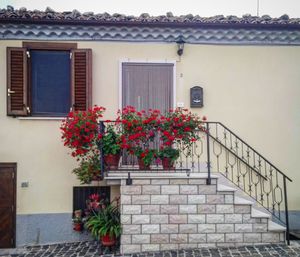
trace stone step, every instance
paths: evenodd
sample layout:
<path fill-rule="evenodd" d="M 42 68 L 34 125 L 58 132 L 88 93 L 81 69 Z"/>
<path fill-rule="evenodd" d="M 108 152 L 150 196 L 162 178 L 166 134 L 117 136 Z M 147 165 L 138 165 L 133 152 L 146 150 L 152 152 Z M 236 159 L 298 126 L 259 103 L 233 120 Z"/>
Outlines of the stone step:
<path fill-rule="evenodd" d="M 252 207 L 253 203 L 253 202 L 250 201 L 243 198 L 239 197 L 235 195 L 234 198 L 234 204 L 239 205 L 251 205 Z"/>
<path fill-rule="evenodd" d="M 231 187 L 221 184 L 218 183 L 217 186 L 217 191 L 220 192 L 234 192 L 238 190 L 236 189 L 232 187 Z"/>
<path fill-rule="evenodd" d="M 271 214 L 268 214 L 258 210 L 252 207 L 251 217 L 254 218 L 265 218 L 269 219 L 271 218 Z"/>
<path fill-rule="evenodd" d="M 286 231 L 286 227 L 285 227 L 274 222 L 270 220 L 269 220 L 268 224 L 268 228 L 269 232 L 284 232 Z"/>

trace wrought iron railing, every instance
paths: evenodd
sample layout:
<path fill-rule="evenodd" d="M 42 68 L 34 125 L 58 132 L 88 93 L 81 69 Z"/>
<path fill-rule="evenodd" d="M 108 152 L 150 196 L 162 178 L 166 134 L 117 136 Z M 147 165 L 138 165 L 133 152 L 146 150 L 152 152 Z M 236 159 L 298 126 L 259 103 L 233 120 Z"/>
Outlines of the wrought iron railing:
<path fill-rule="evenodd" d="M 151 166 L 151 171 L 173 172 L 184 171 L 189 175 L 196 172 L 203 172 L 207 173 L 207 184 L 211 183 L 211 172 L 217 172 L 223 175 L 252 198 L 273 215 L 273 217 L 286 226 L 286 239 L 289 244 L 289 223 L 287 193 L 287 180 L 291 182 L 293 181 L 269 161 L 227 127 L 219 122 L 204 122 L 204 127 L 196 132 L 199 133 L 199 139 L 193 143 L 191 149 L 186 149 L 181 143 L 177 143 L 174 147 L 180 150 L 180 155 L 175 164 L 175 169 L 168 170 L 164 170 L 159 161 L 153 162 Z M 132 171 L 137 169 L 137 162 L 136 157 L 128 155 L 124 150 L 118 169 L 125 171 Z M 105 172 L 104 157 L 101 154 L 101 170 Z M 105 131 L 105 122 L 100 122 L 99 131 Z M 156 143 L 152 143 L 152 147 L 159 147 L 159 134 L 156 138 Z"/>

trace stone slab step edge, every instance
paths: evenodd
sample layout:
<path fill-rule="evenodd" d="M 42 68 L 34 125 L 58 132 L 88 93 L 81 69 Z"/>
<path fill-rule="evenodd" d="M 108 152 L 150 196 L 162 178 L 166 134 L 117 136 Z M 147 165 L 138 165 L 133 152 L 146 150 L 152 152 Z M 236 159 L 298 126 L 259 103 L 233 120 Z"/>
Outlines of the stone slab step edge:
<path fill-rule="evenodd" d="M 250 201 L 243 198 L 239 197 L 235 195 L 234 198 L 234 204 L 239 205 L 251 205 L 252 207 L 253 203 L 253 202 Z"/>
<path fill-rule="evenodd" d="M 284 232 L 286 231 L 286 227 L 285 227 L 274 222 L 270 220 L 269 219 L 268 226 L 268 231 L 271 232 Z"/>
<path fill-rule="evenodd" d="M 190 173 L 189 177 L 185 172 L 166 173 L 156 172 L 148 171 L 150 172 L 130 172 L 130 177 L 133 178 L 145 179 L 154 178 L 176 178 L 187 179 L 191 178 L 200 179 L 206 179 L 207 177 L 207 173 Z M 109 172 L 105 178 L 106 180 L 109 179 L 123 179 L 128 177 L 128 171 L 125 172 Z M 212 179 L 216 179 L 219 177 L 215 175 L 210 175 Z"/>
<path fill-rule="evenodd" d="M 258 210 L 252 207 L 251 210 L 252 208 L 251 213 L 251 217 L 254 218 L 265 218 L 269 219 L 271 218 L 271 214 L 268 214 Z"/>
<path fill-rule="evenodd" d="M 222 184 L 219 184 L 218 182 L 217 187 L 217 192 L 235 192 L 238 190 L 232 187 L 226 186 Z"/>

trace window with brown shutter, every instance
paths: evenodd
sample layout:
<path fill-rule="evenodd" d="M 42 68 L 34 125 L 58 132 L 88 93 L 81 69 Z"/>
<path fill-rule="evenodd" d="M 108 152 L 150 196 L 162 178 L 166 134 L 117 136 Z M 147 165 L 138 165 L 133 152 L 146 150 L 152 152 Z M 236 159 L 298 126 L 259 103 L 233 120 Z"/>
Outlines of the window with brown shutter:
<path fill-rule="evenodd" d="M 28 103 L 27 94 L 27 62 L 26 49 L 22 48 L 7 48 L 7 115 L 18 116 L 26 116 L 27 114 Z"/>
<path fill-rule="evenodd" d="M 72 105 L 75 110 L 85 110 L 91 107 L 92 103 L 92 64 L 91 66 L 92 60 L 92 53 L 91 49 L 79 49 L 75 50 L 72 50 Z"/>
<path fill-rule="evenodd" d="M 91 106 L 92 95 L 92 53 L 91 49 L 75 49 L 78 44 L 68 43 L 39 43 L 23 42 L 23 48 L 7 48 L 7 114 L 11 116 L 65 116 L 69 110 L 73 107 L 77 110 L 85 110 Z"/>

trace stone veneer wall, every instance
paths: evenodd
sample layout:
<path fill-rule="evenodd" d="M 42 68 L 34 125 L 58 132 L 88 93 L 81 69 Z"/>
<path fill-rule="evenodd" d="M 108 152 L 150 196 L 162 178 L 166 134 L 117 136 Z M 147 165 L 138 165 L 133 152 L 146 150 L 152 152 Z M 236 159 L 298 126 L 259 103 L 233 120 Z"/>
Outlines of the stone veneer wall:
<path fill-rule="evenodd" d="M 206 179 L 192 179 L 164 178 L 162 179 L 133 179 L 133 185 L 126 186 L 126 180 L 122 180 L 121 185 L 121 221 L 123 229 L 121 240 L 121 252 L 124 254 L 145 251 L 153 251 L 189 248 L 240 245 L 267 242 L 275 242 L 284 241 L 284 237 L 283 233 L 268 233 L 268 218 L 251 218 L 251 205 L 239 205 L 233 204 L 234 200 L 234 192 L 217 192 L 217 179 L 212 179 L 212 185 L 206 185 Z"/>

